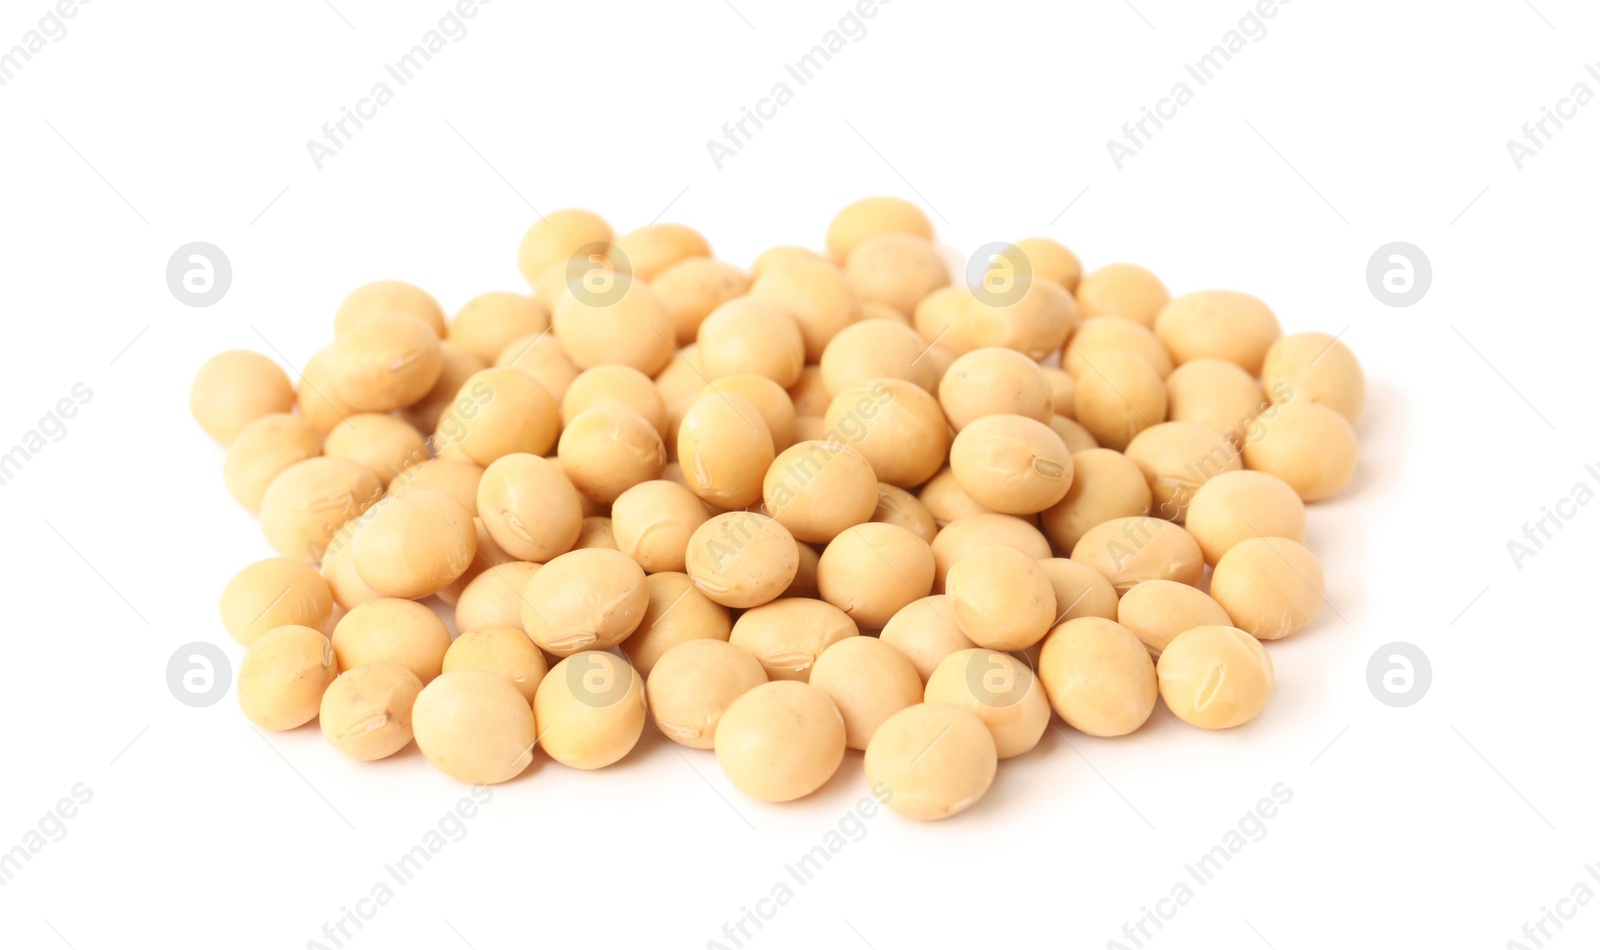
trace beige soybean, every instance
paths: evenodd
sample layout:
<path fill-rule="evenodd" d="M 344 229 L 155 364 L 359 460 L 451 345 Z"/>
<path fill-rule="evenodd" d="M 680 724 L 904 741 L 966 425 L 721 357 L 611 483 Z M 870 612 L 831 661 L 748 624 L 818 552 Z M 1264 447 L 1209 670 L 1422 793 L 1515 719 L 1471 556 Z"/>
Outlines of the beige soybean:
<path fill-rule="evenodd" d="M 333 603 L 332 594 L 328 584 L 318 572 L 302 561 L 288 557 L 275 557 L 256 562 L 240 570 L 225 586 L 220 598 L 220 612 L 223 626 L 236 641 L 247 647 L 267 631 L 281 626 L 294 625 L 320 629 L 330 617 Z"/>
<path fill-rule="evenodd" d="M 1211 595 L 1226 611 L 1234 626 L 1261 640 L 1276 640 L 1290 635 L 1308 626 L 1321 611 L 1325 592 L 1324 572 L 1318 559 L 1300 543 L 1285 538 L 1255 537 L 1240 542 L 1229 549 L 1218 561 L 1211 580 Z"/>
<path fill-rule="evenodd" d="M 884 303 L 873 301 L 863 301 L 861 317 L 858 322 L 875 321 L 886 321 L 910 327 L 911 323 L 910 315 Z"/>
<path fill-rule="evenodd" d="M 646 700 L 652 720 L 664 736 L 679 744 L 698 749 L 713 749 L 718 723 L 729 706 L 741 696 L 769 680 L 758 661 L 744 651 L 720 639 L 695 639 L 678 644 L 661 655 L 645 681 Z"/>
<path fill-rule="evenodd" d="M 315 457 L 290 465 L 274 479 L 262 497 L 260 517 L 263 532 L 270 545 L 280 554 L 310 561 L 319 560 L 328 543 L 345 522 L 360 516 L 382 495 L 382 485 L 374 474 L 364 466 L 342 459 Z"/>
<path fill-rule="evenodd" d="M 426 684 L 441 673 L 443 658 L 451 642 L 449 628 L 431 609 L 414 601 L 391 598 L 382 598 L 359 605 L 343 616 L 335 626 L 331 638 L 334 653 L 342 670 L 379 662 L 395 662 L 407 668 Z"/>
<path fill-rule="evenodd" d="M 921 486 L 917 498 L 933 516 L 936 524 L 941 528 L 957 519 L 968 515 L 993 512 L 976 501 L 962 489 L 952 470 L 947 464 Z"/>
<path fill-rule="evenodd" d="M 347 416 L 357 411 L 340 398 L 336 392 L 332 366 L 332 345 L 312 355 L 302 367 L 296 398 L 301 417 L 320 433 L 326 433 Z"/>
<path fill-rule="evenodd" d="M 1212 598 L 1194 587 L 1168 580 L 1149 580 L 1133 585 L 1116 605 L 1116 620 L 1140 639 L 1153 656 L 1159 656 L 1177 635 L 1194 627 L 1232 624 L 1226 611 Z"/>
<path fill-rule="evenodd" d="M 935 592 L 944 592 L 948 573 L 952 565 L 980 547 L 996 544 L 1014 548 L 1035 560 L 1050 557 L 1049 543 L 1031 521 L 1014 516 L 989 512 L 966 515 L 951 521 L 939 532 L 931 546 L 935 556 Z"/>
<path fill-rule="evenodd" d="M 1048 423 L 1052 430 L 1072 454 L 1099 447 L 1098 441 L 1084 426 L 1073 419 L 1061 414 L 1055 414 Z"/>
<path fill-rule="evenodd" d="M 548 459 L 526 454 L 513 454 L 498 459 L 484 470 L 477 492 L 477 508 L 487 530 L 497 545 L 517 559 L 544 562 L 571 549 L 581 530 L 583 513 L 578 493 L 561 469 Z"/>
<path fill-rule="evenodd" d="M 837 770 L 846 750 L 846 729 L 840 712 L 827 692 L 806 683 L 783 681 L 758 685 L 732 702 L 720 718 L 713 741 L 717 759 L 729 781 L 746 794 L 761 801 L 782 802 L 801 798 L 820 788 Z"/>
<path fill-rule="evenodd" d="M 795 435 L 796 441 L 824 441 L 829 439 L 824 417 L 819 416 L 797 416 Z"/>
<path fill-rule="evenodd" d="M 949 445 L 948 427 L 938 401 L 919 386 L 902 380 L 881 380 L 842 391 L 830 402 L 825 417 L 826 430 L 849 444 L 871 465 L 879 480 L 904 488 L 917 486 L 932 477 L 943 464 Z"/>
<path fill-rule="evenodd" d="M 409 406 L 428 395 L 442 372 L 443 360 L 439 337 L 434 329 L 413 316 L 397 312 L 385 312 L 372 315 L 356 324 L 338 337 L 328 350 L 328 369 L 336 398 L 353 409 L 364 412 L 384 412 Z"/>
<path fill-rule="evenodd" d="M 679 459 L 692 491 L 700 498 L 715 506 L 729 511 L 747 507 L 761 498 L 763 479 L 775 456 L 771 431 L 753 403 L 738 394 L 717 392 L 699 397 L 687 412 L 679 429 L 678 444 Z"/>
<path fill-rule="evenodd" d="M 799 443 L 784 450 L 772 462 L 763 478 L 762 497 L 766 511 L 802 542 L 828 543 L 849 527 L 871 521 L 879 500 L 878 481 L 873 469 L 859 453 L 843 444 L 813 440 Z"/>
<path fill-rule="evenodd" d="M 1244 445 L 1243 454 L 1245 467 L 1275 475 L 1291 486 L 1304 501 L 1315 501 L 1334 495 L 1352 479 L 1358 464 L 1359 446 L 1354 430 L 1344 416 L 1326 406 L 1301 399 L 1268 407 L 1254 422 Z"/>
<path fill-rule="evenodd" d="M 457 580 L 473 562 L 476 554 L 476 529 L 471 515 L 461 505 L 442 493 L 429 490 L 411 490 L 386 500 L 365 516 L 369 520 L 354 537 L 351 547 L 356 570 L 367 585 L 388 597 L 415 599 L 434 594 Z"/>
<path fill-rule="evenodd" d="M 1268 391 L 1274 393 L 1274 402 L 1283 402 L 1295 395 L 1338 412 L 1352 423 L 1356 422 L 1365 403 L 1366 393 L 1364 374 L 1359 362 L 1350 349 L 1335 337 L 1321 332 L 1304 332 L 1286 336 L 1274 342 L 1266 353 L 1261 372 L 1262 379 Z"/>
<path fill-rule="evenodd" d="M 329 586 L 335 603 L 347 611 L 362 603 L 382 598 L 381 594 L 373 590 L 361 578 L 355 567 L 351 549 L 355 535 L 364 524 L 360 518 L 347 522 L 334 536 L 325 550 L 321 565 L 322 574 Z"/>
<path fill-rule="evenodd" d="M 1107 737 L 1127 735 L 1143 725 L 1153 711 L 1157 697 L 1157 678 L 1154 664 L 1144 644 L 1131 631 L 1116 622 L 1098 617 L 1084 617 L 1064 622 L 1053 629 L 1043 643 L 1039 661 L 1039 674 L 1051 705 L 1068 725 L 1089 735 Z"/>
<path fill-rule="evenodd" d="M 819 365 L 807 365 L 802 371 L 800 377 L 787 390 L 798 417 L 820 417 L 825 414 L 832 397 L 828 390 Z"/>
<path fill-rule="evenodd" d="M 342 458 L 361 464 L 373 472 L 386 488 L 399 472 L 429 459 L 428 447 L 423 435 L 405 420 L 384 413 L 357 413 L 344 417 L 327 435 L 323 453 L 330 457 Z"/>
<path fill-rule="evenodd" d="M 1065 496 L 1073 479 L 1073 461 L 1064 444 L 1046 424 L 1020 415 L 1000 414 L 984 416 L 971 422 L 957 434 L 950 448 L 950 468 L 960 486 L 973 500 L 991 510 L 1014 515 L 1031 515 L 1053 506 Z"/>
<path fill-rule="evenodd" d="M 476 517 L 480 513 L 477 499 L 485 469 L 473 463 L 446 459 L 431 459 L 410 467 L 396 475 L 389 485 L 388 495 L 393 496 L 412 490 L 434 490 L 447 495 Z"/>
<path fill-rule="evenodd" d="M 1093 372 L 1103 353 L 1110 350 L 1127 350 L 1137 353 L 1146 359 L 1164 380 L 1172 371 L 1175 364 L 1159 339 L 1145 324 L 1121 316 L 1097 316 L 1085 320 L 1062 349 L 1062 368 L 1077 378 Z"/>
<path fill-rule="evenodd" d="M 1187 509 L 1196 491 L 1212 478 L 1222 473 L 1241 470 L 1242 463 L 1232 444 L 1223 433 L 1194 423 L 1164 422 L 1143 430 L 1129 442 L 1124 455 L 1140 469 L 1151 490 L 1152 513 L 1183 524 Z"/>
<path fill-rule="evenodd" d="M 611 519 L 605 516 L 590 516 L 583 519 L 578 539 L 574 542 L 573 550 L 593 548 L 602 548 L 615 551 L 619 550 L 616 542 Z"/>
<path fill-rule="evenodd" d="M 816 599 L 821 597 L 817 581 L 817 575 L 820 564 L 820 552 L 814 544 L 797 542 L 798 565 L 794 580 L 784 590 L 780 596 L 785 597 L 803 597 Z"/>
<path fill-rule="evenodd" d="M 827 261 L 825 257 L 813 250 L 795 245 L 783 245 L 770 248 L 758 254 L 752 264 L 751 271 L 752 277 L 758 278 L 768 272 L 786 267 L 798 260 L 819 261 Z"/>
<path fill-rule="evenodd" d="M 1075 292 L 1078 305 L 1085 318 L 1105 315 L 1126 317 L 1148 327 L 1153 325 L 1157 316 L 1171 299 L 1168 289 L 1156 275 L 1141 266 L 1129 263 L 1113 263 L 1102 267 L 1083 276 Z"/>
<path fill-rule="evenodd" d="M 1121 453 L 1110 449 L 1094 448 L 1073 454 L 1073 481 L 1060 502 L 1040 513 L 1040 524 L 1046 536 L 1060 551 L 1071 552 L 1083 535 L 1093 527 L 1117 518 L 1145 515 L 1151 512 L 1152 496 L 1149 484 L 1137 464 Z"/>
<path fill-rule="evenodd" d="M 791 533 L 773 518 L 753 512 L 733 511 L 712 517 L 698 528 L 691 537 L 686 554 L 686 569 L 696 587 L 712 600 L 727 607 L 740 608 L 756 607 L 777 598 L 795 579 L 799 566 L 799 546 Z"/>
<path fill-rule="evenodd" d="M 1016 241 L 1012 246 L 1023 254 L 1028 264 L 1028 270 L 1035 279 L 1044 279 L 1059 284 L 1068 291 L 1076 291 L 1082 276 L 1081 262 L 1075 253 L 1055 240 L 1045 237 L 1030 237 Z"/>
<path fill-rule="evenodd" d="M 695 342 L 700 324 L 720 306 L 747 293 L 752 279 L 735 265 L 708 257 L 689 257 L 668 266 L 651 280 L 651 285 L 671 316 L 676 332 L 677 343 L 681 346 Z"/>
<path fill-rule="evenodd" d="M 1165 579 L 1191 585 L 1199 583 L 1205 565 L 1199 546 L 1183 527 L 1162 519 L 1137 516 L 1111 519 L 1086 531 L 1071 551 L 1071 559 L 1097 569 L 1109 579 L 1120 595 L 1142 580 Z"/>
<path fill-rule="evenodd" d="M 688 575 L 680 572 L 663 572 L 647 575 L 648 604 L 644 615 L 635 631 L 621 645 L 621 649 L 641 675 L 650 676 L 656 663 L 669 651 L 681 643 L 702 639 L 727 641 L 731 635 L 732 621 L 728 609 L 709 599 L 694 586 Z"/>
<path fill-rule="evenodd" d="M 1082 563 L 1063 557 L 1041 558 L 1037 563 L 1049 581 L 1055 597 L 1056 611 L 1052 626 L 1067 620 L 1088 616 L 1116 619 L 1119 605 L 1118 593 L 1109 580 L 1097 570 Z"/>
<path fill-rule="evenodd" d="M 945 590 L 960 629 L 976 644 L 989 649 L 1011 651 L 1024 649 L 1039 641 L 1050 628 L 1058 612 L 1052 584 L 1039 564 L 1039 560 L 1010 547 L 994 544 L 977 548 L 953 564 L 946 579 Z"/>
<path fill-rule="evenodd" d="M 1251 720 L 1266 706 L 1275 685 L 1275 673 L 1269 654 L 1252 635 L 1225 624 L 1200 626 L 1178 634 L 1162 654 L 1156 668 L 1161 696 L 1173 714 L 1188 724 L 1207 729 L 1228 729 Z"/>
<path fill-rule="evenodd" d="M 550 327 L 550 313 L 545 303 L 529 295 L 497 291 L 482 294 L 469 300 L 456 314 L 449 325 L 446 339 L 476 356 L 486 364 L 492 363 L 509 344 L 517 339 L 543 332 Z"/>
<path fill-rule="evenodd" d="M 522 630 L 521 611 L 522 593 L 531 577 L 543 566 L 537 563 L 522 561 L 512 561 L 489 567 L 470 582 L 463 590 L 455 606 L 455 619 L 458 630 L 467 631 L 492 626 L 507 626 Z"/>
<path fill-rule="evenodd" d="M 884 803 L 899 814 L 916 820 L 935 820 L 950 817 L 971 807 L 988 791 L 997 769 L 998 752 L 993 737 L 981 719 L 968 710 L 948 703 L 922 703 L 902 709 L 883 723 L 865 752 L 864 765 L 867 780 L 874 789 L 885 788 Z"/>
<path fill-rule="evenodd" d="M 379 662 L 341 672 L 322 695 L 318 716 L 320 729 L 329 743 L 346 756 L 357 761 L 375 761 L 397 753 L 412 741 L 411 713 L 424 684 L 410 671 L 397 663 Z"/>
<path fill-rule="evenodd" d="M 818 657 L 835 643 L 860 634 L 857 625 L 842 609 L 823 601 L 797 597 L 785 597 L 746 611 L 733 625 L 729 642 L 753 656 L 759 661 L 770 679 L 807 681 Z"/>
<path fill-rule="evenodd" d="M 654 379 L 660 397 L 668 408 L 686 397 L 692 398 L 704 387 L 708 379 L 698 344 L 693 342 L 678 349 L 674 358 Z"/>
<path fill-rule="evenodd" d="M 618 496 L 612 508 L 611 524 L 618 550 L 632 558 L 648 573 L 663 571 L 683 572 L 688 543 L 695 530 L 709 518 L 705 505 L 689 490 L 672 481 L 652 480 L 631 487 Z"/>
<path fill-rule="evenodd" d="M 893 646 L 873 637 L 856 636 L 844 639 L 827 648 L 815 662 L 809 680 L 810 684 L 825 691 L 834 701 L 845 722 L 847 748 L 864 751 L 879 728 L 889 717 L 907 707 L 922 702 L 923 681 L 910 661 Z"/>
<path fill-rule="evenodd" d="M 806 346 L 802 330 L 795 317 L 778 303 L 754 297 L 741 297 L 727 302 L 717 308 L 700 324 L 696 338 L 700 358 L 709 381 L 733 374 L 749 373 L 764 376 L 786 388 L 798 381 L 806 361 Z"/>
<path fill-rule="evenodd" d="M 1042 366 L 1038 369 L 1043 375 L 1050 389 L 1052 414 L 1064 416 L 1070 420 L 1074 411 L 1074 398 L 1077 381 L 1073 375 L 1058 367 Z"/>
<path fill-rule="evenodd" d="M 1000 291 L 999 299 L 977 299 L 958 312 L 950 334 L 938 344 L 958 354 L 980 347 L 1008 347 L 1040 361 L 1059 351 L 1082 318 L 1072 295 L 1059 285 L 1048 281 L 1030 281 L 1018 296 Z"/>
<path fill-rule="evenodd" d="M 572 383 L 581 371 L 567 355 L 561 343 L 553 334 L 543 333 L 528 337 L 519 338 L 508 345 L 494 362 L 495 367 L 516 369 L 528 375 L 541 384 L 550 396 L 559 403 Z"/>
<path fill-rule="evenodd" d="M 984 723 L 994 740 L 998 758 L 1005 759 L 1026 753 L 1036 746 L 1049 722 L 1051 708 L 1043 688 L 1027 665 L 1008 653 L 984 648 L 970 648 L 951 655 L 941 662 L 927 682 L 924 697 L 927 703 L 946 703 L 960 707 L 974 714 Z"/>
<path fill-rule="evenodd" d="M 493 673 L 509 681 L 531 704 L 540 683 L 548 671 L 544 655 L 518 626 L 489 625 L 468 629 L 456 638 L 444 655 L 442 667 L 444 673 L 459 669 L 475 669 Z"/>
<path fill-rule="evenodd" d="M 567 657 L 550 670 L 539 686 L 534 703 L 534 714 L 540 730 L 539 743 L 554 760 L 569 767 L 588 770 L 603 768 L 620 760 L 631 751 L 642 734 L 647 715 L 643 678 L 625 660 L 609 652 L 583 651 Z"/>
<path fill-rule="evenodd" d="M 537 285 L 542 277 L 553 267 L 563 267 L 574 254 L 592 244 L 610 245 L 615 236 L 611 227 L 600 215 L 585 209 L 561 209 L 542 215 L 529 229 L 520 242 L 517 259 L 519 269 L 530 285 Z"/>
<path fill-rule="evenodd" d="M 458 780 L 474 784 L 496 784 L 513 779 L 528 767 L 537 735 L 533 709 L 515 686 L 497 674 L 477 669 L 459 669 L 443 674 L 423 688 L 412 709 L 412 727 L 418 748 L 434 767 Z"/>
<path fill-rule="evenodd" d="M 444 312 L 434 297 L 420 287 L 398 280 L 379 280 L 359 287 L 349 293 L 340 304 L 334 316 L 335 335 L 340 336 L 371 317 L 396 312 L 409 315 L 426 325 L 439 337 L 447 335 Z"/>
<path fill-rule="evenodd" d="M 577 415 L 560 434 L 557 452 L 563 472 L 577 490 L 598 504 L 609 505 L 625 490 L 637 484 L 657 478 L 667 461 L 665 447 L 658 432 L 646 418 L 620 405 L 599 405 Z"/>
<path fill-rule="evenodd" d="M 829 341 L 842 329 L 860 319 L 861 310 L 858 296 L 840 269 L 826 261 L 797 259 L 782 268 L 765 272 L 754 281 L 749 293 L 749 298 L 773 304 L 792 315 L 804 340 L 806 363 L 819 361 Z"/>
<path fill-rule="evenodd" d="M 1052 387 L 1038 365 L 1026 356 L 1013 350 L 997 347 L 987 347 L 974 350 L 956 358 L 939 384 L 938 393 L 939 403 L 952 428 L 960 432 L 977 419 L 996 414 L 1015 414 L 1046 424 L 1054 413 Z"/>
<path fill-rule="evenodd" d="M 1199 424 L 1226 434 L 1234 444 L 1241 445 L 1251 422 L 1267 403 L 1261 383 L 1249 373 L 1230 361 L 1206 357 L 1192 360 L 1175 369 L 1166 379 L 1169 398 L 1169 420 Z"/>
<path fill-rule="evenodd" d="M 697 393 L 698 398 L 716 394 L 723 394 L 742 397 L 752 405 L 766 424 L 775 452 L 789 448 L 795 441 L 796 418 L 792 402 L 785 389 L 770 379 L 754 374 L 735 374 L 722 377 L 709 384 Z"/>
<path fill-rule="evenodd" d="M 829 542 L 819 561 L 817 579 L 821 598 L 844 611 L 860 628 L 879 629 L 906 605 L 931 594 L 935 567 L 933 552 L 929 544 L 905 528 L 883 523 L 868 523 L 850 527 Z"/>
<path fill-rule="evenodd" d="M 1107 350 L 1098 355 L 1086 373 L 1078 378 L 1074 396 L 1074 417 L 1102 446 L 1122 451 L 1139 432 L 1166 419 L 1168 405 L 1166 387 L 1156 369 L 1144 358 L 1128 350 Z"/>
<path fill-rule="evenodd" d="M 287 413 L 270 413 L 244 425 L 229 444 L 223 467 L 224 485 L 235 500 L 247 510 L 258 512 L 263 495 L 273 479 L 290 465 L 322 454 L 322 436 L 315 428 L 300 418 Z"/>
<path fill-rule="evenodd" d="M 930 241 L 934 240 L 933 226 L 924 212 L 914 204 L 901 198 L 889 196 L 875 196 L 859 199 L 845 206 L 831 220 L 826 233 L 825 246 L 836 261 L 845 262 L 859 246 L 875 237 L 885 234 L 908 234 Z"/>
<path fill-rule="evenodd" d="M 666 366 L 673 354 L 676 332 L 671 316 L 643 278 L 608 271 L 607 287 L 597 292 L 567 293 L 554 304 L 551 327 L 568 357 L 580 370 L 610 363 L 627 365 L 651 377 Z"/>
<path fill-rule="evenodd" d="M 601 405 L 620 405 L 645 417 L 658 432 L 664 432 L 667 424 L 667 408 L 661 392 L 654 380 L 633 368 L 620 365 L 602 365 L 584 371 L 572 382 L 560 404 L 560 422 L 569 425 L 580 412 Z M 526 449 L 537 454 L 544 454 L 544 450 Z"/>
<path fill-rule="evenodd" d="M 485 370 L 475 375 L 464 384 L 454 403 L 441 415 L 434 441 L 439 454 L 485 466 L 506 455 L 515 453 L 546 454 L 555 443 L 560 420 L 556 403 L 540 383 L 516 369 L 501 368 Z"/>
<path fill-rule="evenodd" d="M 685 225 L 674 223 L 656 223 L 642 227 L 616 238 L 616 246 L 629 263 L 632 273 L 641 280 L 652 281 L 671 266 L 687 259 L 711 257 L 712 253 L 709 243 L 698 231 Z"/>
<path fill-rule="evenodd" d="M 336 675 L 334 652 L 327 638 L 318 631 L 307 626 L 285 625 L 266 631 L 250 645 L 240 663 L 236 686 L 237 700 L 246 717 L 259 728 L 275 731 L 294 729 L 317 716 L 323 694 Z"/>
<path fill-rule="evenodd" d="M 1282 334 L 1276 316 L 1262 300 L 1242 292 L 1223 290 L 1196 291 L 1176 298 L 1162 309 L 1153 326 L 1157 336 L 1178 365 L 1202 357 L 1220 358 L 1235 363 L 1253 375 L 1259 375 L 1267 351 Z"/>
<path fill-rule="evenodd" d="M 819 369 L 826 391 L 834 394 L 881 379 L 901 379 L 932 392 L 937 380 L 937 367 L 927 356 L 929 345 L 916 331 L 905 325 L 885 320 L 865 320 L 843 328 L 827 345 L 821 357 Z"/>
<path fill-rule="evenodd" d="M 931 545 L 938 531 L 938 525 L 931 511 L 912 493 L 899 487 L 880 482 L 877 487 L 877 504 L 872 515 L 871 521 L 891 524 L 904 528 Z"/>
<path fill-rule="evenodd" d="M 910 315 L 925 296 L 950 283 L 949 268 L 931 240 L 911 234 L 887 233 L 871 237 L 858 244 L 849 254 L 844 267 L 845 276 L 863 302 L 887 305 L 900 313 Z"/>
<path fill-rule="evenodd" d="M 485 570 L 494 566 L 518 560 L 499 547 L 489 534 L 481 519 L 474 517 L 475 554 L 467 569 L 455 581 L 435 593 L 441 601 L 452 606 L 457 606 L 462 591 Z"/>
<path fill-rule="evenodd" d="M 441 342 L 441 370 L 437 381 L 424 397 L 403 410 L 403 417 L 420 432 L 432 432 L 437 431 L 441 415 L 455 403 L 462 388 L 473 375 L 487 368 L 493 363 L 493 359 L 484 360 L 459 345 L 446 340 Z"/>
<path fill-rule="evenodd" d="M 193 417 L 212 438 L 224 444 L 229 444 L 244 427 L 267 414 L 290 412 L 296 402 L 295 392 L 286 373 L 268 357 L 250 351 L 234 350 L 214 356 L 201 366 L 193 382 L 190 393 L 190 406 Z"/>
<path fill-rule="evenodd" d="M 1299 542 L 1305 540 L 1307 525 L 1305 505 L 1293 488 L 1274 475 L 1264 472 L 1242 470 L 1222 474 L 1205 483 L 1195 494 L 1188 509 L 1185 526 L 1200 546 L 1207 563 L 1214 566 L 1227 551 L 1240 542 L 1259 535 L 1285 538 Z"/>
<path fill-rule="evenodd" d="M 895 648 L 909 659 L 924 684 L 940 663 L 951 654 L 971 648 L 972 642 L 960 630 L 946 595 L 940 594 L 923 598 L 906 605 L 882 628 L 879 639 Z"/>
<path fill-rule="evenodd" d="M 644 572 L 630 557 L 614 550 L 595 548 L 570 551 L 553 559 L 531 577 L 523 591 L 521 613 L 522 627 L 536 644 L 553 655 L 567 657 L 584 650 L 606 650 L 627 638 L 642 622 L 649 598 Z"/>

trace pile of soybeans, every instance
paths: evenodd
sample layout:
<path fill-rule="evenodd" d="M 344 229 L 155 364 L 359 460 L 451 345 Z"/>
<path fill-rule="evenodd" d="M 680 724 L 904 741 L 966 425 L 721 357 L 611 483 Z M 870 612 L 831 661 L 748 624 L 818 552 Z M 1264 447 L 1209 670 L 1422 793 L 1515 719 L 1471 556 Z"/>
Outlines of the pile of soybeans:
<path fill-rule="evenodd" d="M 526 770 L 539 750 L 564 766 L 597 770 L 625 757 L 651 722 L 669 741 L 713 752 L 731 784 L 760 801 L 793 801 L 824 785 L 854 748 L 877 798 L 910 818 L 946 818 L 975 804 L 991 786 L 999 760 L 1028 753 L 1057 714 L 1069 728 L 1104 738 L 1138 731 L 1161 699 L 1181 721 L 1207 730 L 1240 726 L 1264 710 L 1275 684 L 1267 643 L 1306 629 L 1324 605 L 1324 572 L 1305 542 L 1306 504 L 1335 494 L 1353 477 L 1365 381 L 1350 349 L 1324 333 L 1283 334 L 1269 306 L 1244 292 L 1208 290 L 1172 297 L 1154 273 L 1127 263 L 1083 273 L 1074 252 L 1047 237 L 1017 241 L 955 280 L 924 213 L 898 198 L 864 198 L 833 217 L 822 253 L 788 245 L 763 252 L 748 270 L 717 259 L 699 232 L 657 223 L 621 236 L 587 210 L 552 212 L 527 231 L 517 259 L 533 293 L 486 292 L 447 317 L 428 292 L 395 280 L 360 286 L 335 311 L 333 342 L 306 361 L 298 383 L 262 354 L 225 352 L 202 366 L 190 395 L 193 416 L 225 448 L 224 483 L 280 555 L 244 567 L 221 593 L 222 625 L 246 650 L 237 673 L 237 701 L 257 728 L 289 731 L 315 720 L 334 749 L 363 762 L 396 754 L 413 741 L 436 768 L 466 783 L 504 783 Z"/>

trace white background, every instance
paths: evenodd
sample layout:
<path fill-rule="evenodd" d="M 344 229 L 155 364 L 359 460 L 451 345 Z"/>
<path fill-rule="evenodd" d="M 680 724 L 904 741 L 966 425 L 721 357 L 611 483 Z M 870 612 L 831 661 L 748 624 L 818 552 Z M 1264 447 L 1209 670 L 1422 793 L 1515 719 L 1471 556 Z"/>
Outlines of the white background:
<path fill-rule="evenodd" d="M 187 390 L 197 365 L 223 348 L 275 349 L 296 366 L 330 337 L 334 306 L 357 283 L 394 276 L 427 286 L 451 311 L 479 291 L 522 288 L 514 252 L 536 209 L 593 206 L 624 231 L 664 216 L 702 229 L 721 256 L 742 264 L 779 242 L 818 246 L 833 210 L 866 193 L 920 200 L 955 248 L 1046 233 L 1072 246 L 1089 266 L 1130 259 L 1154 268 L 1176 292 L 1215 286 L 1249 290 L 1273 304 L 1287 330 L 1341 331 L 1370 376 L 1361 467 L 1348 491 L 1313 510 L 1309 542 L 1327 566 L 1329 607 L 1312 628 L 1272 647 L 1280 690 L 1257 722 L 1219 735 L 1187 728 L 1162 710 L 1134 737 L 1103 741 L 1053 727 L 1035 752 L 1004 764 L 989 797 L 957 820 L 921 825 L 883 812 L 746 945 L 753 947 L 1106 946 L 1280 781 L 1294 799 L 1149 945 L 1178 948 L 1500 947 L 1570 891 L 1600 854 L 1593 800 L 1594 550 L 1600 515 L 1585 508 L 1519 571 L 1505 545 L 1600 463 L 1594 422 L 1596 153 L 1600 104 L 1590 104 L 1519 172 L 1504 144 L 1587 76 L 1600 14 L 1577 0 L 1293 2 L 1122 171 L 1104 147 L 1251 9 L 1247 0 L 891 3 L 720 172 L 704 146 L 847 13 L 848 2 L 493 3 L 320 172 L 304 146 L 450 10 L 448 0 L 96 3 L 0 89 L 0 273 L 7 338 L 0 443 L 9 448 L 80 381 L 94 397 L 1 493 L 6 587 L 0 850 L 11 848 L 79 781 L 94 798 L 0 893 L 0 930 L 8 947 L 303 947 L 357 900 L 466 793 L 413 751 L 374 766 L 345 762 L 311 728 L 261 739 L 229 699 L 199 710 L 168 694 L 165 663 L 179 645 L 207 639 L 240 656 L 217 622 L 216 595 L 237 568 L 272 552 L 220 483 L 221 452 L 188 417 Z M 759 899 L 867 792 L 855 752 L 819 795 L 787 807 L 758 805 L 731 789 L 709 754 L 679 753 L 651 733 L 620 766 L 588 775 L 540 758 L 347 945 L 372 948 L 703 947 Z M 163 276 L 172 251 L 193 240 L 218 244 L 233 261 L 232 290 L 206 310 L 175 301 Z M 1376 301 L 1364 277 L 1373 250 L 1402 239 L 1432 259 L 1433 286 L 1421 303 L 1399 310 Z M 1365 685 L 1368 657 L 1400 639 L 1432 658 L 1432 691 L 1410 709 L 1380 705 Z M 48 0 L 5 0 L 0 51 L 35 28 Z M 1589 905 L 1552 942 L 1575 948 L 1600 940 L 1600 910 Z"/>

